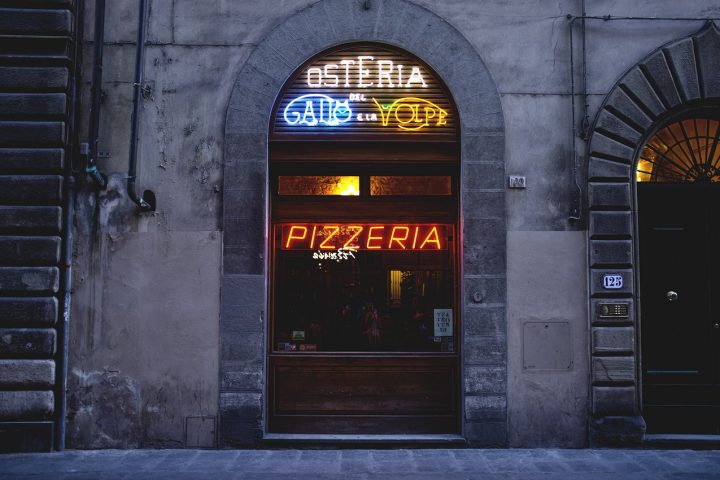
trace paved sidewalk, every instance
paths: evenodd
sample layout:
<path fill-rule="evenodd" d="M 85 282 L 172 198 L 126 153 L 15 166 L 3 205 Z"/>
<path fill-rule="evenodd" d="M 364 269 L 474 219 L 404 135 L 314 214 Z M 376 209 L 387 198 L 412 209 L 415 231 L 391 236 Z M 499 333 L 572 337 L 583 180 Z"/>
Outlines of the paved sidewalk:
<path fill-rule="evenodd" d="M 467 449 L 445 450 L 126 450 L 70 451 L 46 454 L 0 454 L 0 480 L 32 479 L 79 480 L 133 479 L 172 480 L 208 479 L 215 480 L 337 479 L 348 480 L 374 479 L 412 480 L 442 479 L 478 479 L 601 480 L 720 479 L 720 451 L 664 450 L 566 450 L 548 449 L 526 450 L 479 450 Z"/>

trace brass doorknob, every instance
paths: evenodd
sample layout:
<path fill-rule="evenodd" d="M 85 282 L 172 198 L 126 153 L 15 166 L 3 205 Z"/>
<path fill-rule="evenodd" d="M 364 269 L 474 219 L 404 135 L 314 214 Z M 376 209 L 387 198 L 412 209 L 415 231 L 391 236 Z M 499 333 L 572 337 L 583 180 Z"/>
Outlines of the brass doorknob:
<path fill-rule="evenodd" d="M 677 300 L 678 298 L 678 293 L 674 291 L 671 290 L 666 293 L 666 297 L 669 302 L 673 302 Z"/>

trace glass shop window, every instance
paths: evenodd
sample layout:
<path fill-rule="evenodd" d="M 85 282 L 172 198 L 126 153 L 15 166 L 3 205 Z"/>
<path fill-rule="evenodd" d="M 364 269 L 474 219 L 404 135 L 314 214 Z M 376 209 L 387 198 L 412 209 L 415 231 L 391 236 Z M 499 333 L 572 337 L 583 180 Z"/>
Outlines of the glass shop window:
<path fill-rule="evenodd" d="M 453 226 L 438 224 L 390 224 L 328 225 L 318 224 L 275 224 L 275 318 L 274 347 L 276 351 L 335 352 L 360 351 L 412 352 L 454 352 L 452 313 L 453 299 Z"/>

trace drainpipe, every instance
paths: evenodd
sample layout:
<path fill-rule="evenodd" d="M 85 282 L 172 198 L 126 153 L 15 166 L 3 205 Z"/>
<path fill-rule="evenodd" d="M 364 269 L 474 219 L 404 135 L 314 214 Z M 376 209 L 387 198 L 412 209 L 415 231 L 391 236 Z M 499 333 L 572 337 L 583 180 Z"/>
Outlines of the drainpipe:
<path fill-rule="evenodd" d="M 92 100 L 89 124 L 89 136 L 88 134 L 89 145 L 82 145 L 81 155 L 85 156 L 86 160 L 86 166 L 85 171 L 96 183 L 103 191 L 107 186 L 107 177 L 97 169 L 96 161 L 98 153 L 99 124 L 102 95 L 102 78 L 104 43 L 105 9 L 105 0 L 96 0 L 95 15 L 93 68 L 92 87 Z"/>
<path fill-rule="evenodd" d="M 75 4 L 73 14 L 76 27 L 73 49 L 73 73 L 70 77 L 70 84 L 68 93 L 70 110 L 68 117 L 68 128 L 72 135 L 68 140 L 68 160 L 66 168 L 63 226 L 64 240 L 61 262 L 62 273 L 61 288 L 59 295 L 62 307 L 62 315 L 58 329 L 58 351 L 56 355 L 56 413 L 54 434 L 55 438 L 54 445 L 56 450 L 64 450 L 66 437 L 67 397 L 71 310 L 72 270 L 73 248 L 73 230 L 74 210 L 76 198 L 76 183 L 73 174 L 73 158 L 77 154 L 78 134 L 76 130 L 80 113 L 78 91 L 78 86 L 80 78 L 83 32 L 83 17 L 84 1 L 78 0 Z"/>
<path fill-rule="evenodd" d="M 155 211 L 156 207 L 155 194 L 149 190 L 145 190 L 142 196 L 138 196 L 136 192 L 137 155 L 139 123 L 141 96 L 143 92 L 144 57 L 146 29 L 148 14 L 148 0 L 140 0 L 139 25 L 138 23 L 135 74 L 133 86 L 133 105 L 131 129 L 131 139 L 127 183 L 127 190 L 128 194 L 134 203 L 139 207 L 141 211 Z"/>

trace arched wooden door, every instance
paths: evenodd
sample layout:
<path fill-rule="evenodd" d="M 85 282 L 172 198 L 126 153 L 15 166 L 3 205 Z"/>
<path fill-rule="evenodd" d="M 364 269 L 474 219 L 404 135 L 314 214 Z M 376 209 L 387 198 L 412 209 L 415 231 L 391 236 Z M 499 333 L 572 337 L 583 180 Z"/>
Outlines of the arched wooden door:
<path fill-rule="evenodd" d="M 322 53 L 303 65 L 288 81 L 276 103 L 270 134 L 271 256 L 268 363 L 268 431 L 272 433 L 355 434 L 459 433 L 459 419 L 458 198 L 459 153 L 456 110 L 441 80 L 422 61 L 405 52 L 384 45 L 367 43 L 346 45 Z"/>
<path fill-rule="evenodd" d="M 720 182 L 720 122 L 713 111 L 696 110 L 667 122 L 652 135 L 642 149 L 637 167 L 637 183 L 639 230 L 643 397 L 643 411 L 649 433 L 695 433 L 720 434 Z"/>

